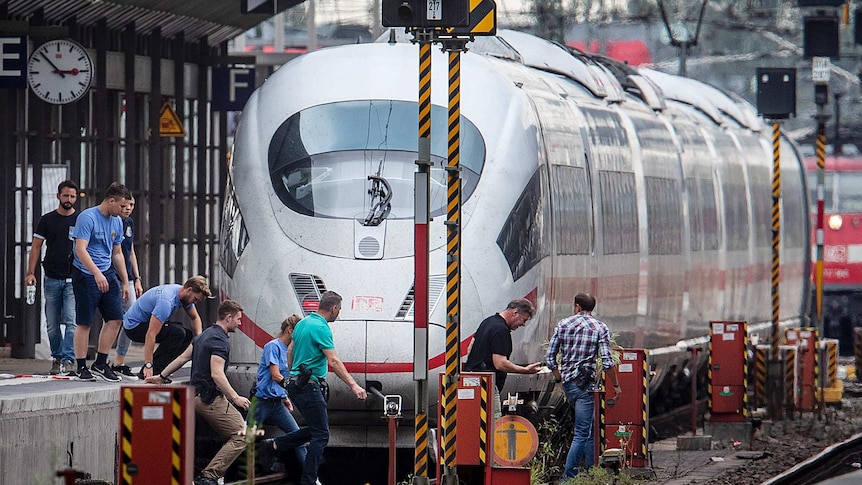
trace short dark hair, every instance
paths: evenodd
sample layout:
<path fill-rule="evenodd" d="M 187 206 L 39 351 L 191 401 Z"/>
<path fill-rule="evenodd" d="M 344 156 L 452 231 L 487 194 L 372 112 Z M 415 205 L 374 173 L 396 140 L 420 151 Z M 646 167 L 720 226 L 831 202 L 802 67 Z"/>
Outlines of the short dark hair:
<path fill-rule="evenodd" d="M 340 295 L 333 291 L 326 291 L 321 294 L 319 305 L 319 310 L 328 311 L 332 310 L 333 308 L 341 303 L 342 299 Z"/>
<path fill-rule="evenodd" d="M 57 190 L 57 194 L 60 194 L 64 188 L 70 188 L 75 190 L 76 194 L 77 194 L 79 190 L 77 185 L 71 180 L 66 180 L 62 181 L 58 186 Z"/>
<path fill-rule="evenodd" d="M 114 198 L 131 199 L 131 193 L 125 185 L 115 182 L 110 185 L 106 191 L 105 195 L 105 199 L 110 198 Z"/>
<path fill-rule="evenodd" d="M 574 298 L 574 304 L 579 306 L 582 310 L 587 311 L 592 311 L 595 307 L 596 303 L 596 299 L 591 295 L 587 293 L 578 293 Z"/>
<path fill-rule="evenodd" d="M 517 298 L 512 300 L 511 300 L 507 306 L 507 309 L 515 309 L 519 313 L 523 313 L 528 314 L 531 319 L 535 311 L 533 304 L 529 300 L 522 298 Z"/>
<path fill-rule="evenodd" d="M 223 301 L 219 304 L 218 311 L 218 320 L 224 320 L 229 315 L 234 315 L 238 313 L 244 311 L 240 304 L 232 300 L 228 299 Z"/>

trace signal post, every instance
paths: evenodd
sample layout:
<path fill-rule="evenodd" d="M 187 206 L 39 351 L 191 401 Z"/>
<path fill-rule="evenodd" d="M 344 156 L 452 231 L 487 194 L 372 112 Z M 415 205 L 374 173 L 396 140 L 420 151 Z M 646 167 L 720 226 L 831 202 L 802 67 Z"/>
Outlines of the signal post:
<path fill-rule="evenodd" d="M 439 414 L 441 437 L 440 447 L 443 469 L 441 484 L 457 485 L 456 456 L 457 395 L 460 370 L 460 245 L 461 219 L 460 136 L 460 53 L 466 50 L 466 43 L 476 35 L 494 35 L 496 31 L 496 6 L 493 0 L 383 0 L 381 22 L 386 27 L 402 27 L 411 32 L 420 46 L 419 79 L 418 159 L 415 178 L 414 283 L 415 300 L 414 321 L 414 379 L 416 383 L 415 451 L 414 484 L 428 484 L 427 424 L 428 286 L 428 241 L 430 165 L 431 61 L 430 44 L 441 41 L 449 55 L 448 149 L 447 170 L 447 276 L 446 291 L 447 313 L 445 336 L 445 372 L 440 383 Z"/>

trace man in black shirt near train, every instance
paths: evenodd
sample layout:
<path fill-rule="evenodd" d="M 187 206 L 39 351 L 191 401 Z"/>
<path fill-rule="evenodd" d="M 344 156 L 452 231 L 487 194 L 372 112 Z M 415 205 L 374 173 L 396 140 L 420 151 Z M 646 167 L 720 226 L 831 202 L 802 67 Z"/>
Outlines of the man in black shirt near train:
<path fill-rule="evenodd" d="M 51 375 L 75 370 L 74 338 L 76 327 L 74 295 L 71 280 L 71 265 L 74 240 L 72 234 L 78 215 L 74 206 L 78 195 L 78 187 L 72 180 L 65 180 L 59 184 L 57 195 L 59 205 L 57 209 L 41 216 L 34 233 L 31 250 L 29 256 L 27 273 L 24 280 L 25 286 L 37 285 L 35 271 L 40 259 L 43 242 L 46 246 L 46 254 L 42 263 L 44 271 L 44 288 L 46 325 L 52 360 Z M 65 325 L 65 332 L 61 332 L 61 325 Z"/>

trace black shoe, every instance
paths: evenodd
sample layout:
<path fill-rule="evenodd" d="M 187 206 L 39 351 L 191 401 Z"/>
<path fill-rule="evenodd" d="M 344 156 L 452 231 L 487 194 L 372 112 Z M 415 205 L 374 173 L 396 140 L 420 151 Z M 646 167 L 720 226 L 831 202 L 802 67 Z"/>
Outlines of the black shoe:
<path fill-rule="evenodd" d="M 195 476 L 194 481 L 193 480 L 194 485 L 218 485 L 218 481 L 209 477 L 197 476 L 196 478 Z"/>
<path fill-rule="evenodd" d="M 96 379 L 87 367 L 83 367 L 78 370 L 77 374 L 78 380 L 87 381 L 95 381 Z"/>
<path fill-rule="evenodd" d="M 95 364 L 95 363 L 91 365 L 91 371 L 96 375 L 107 381 L 116 382 L 121 381 L 121 378 L 111 369 L 109 365 L 105 364 Z"/>
<path fill-rule="evenodd" d="M 125 365 L 118 365 L 114 364 L 116 365 L 111 365 L 111 369 L 115 374 L 120 375 L 122 379 L 129 380 L 139 380 L 138 377 L 132 370 L 129 366 Z"/>
<path fill-rule="evenodd" d="M 271 438 L 261 440 L 258 445 L 259 447 L 259 454 L 263 469 L 271 472 L 283 470 L 284 466 L 280 463 L 275 445 L 275 440 Z"/>

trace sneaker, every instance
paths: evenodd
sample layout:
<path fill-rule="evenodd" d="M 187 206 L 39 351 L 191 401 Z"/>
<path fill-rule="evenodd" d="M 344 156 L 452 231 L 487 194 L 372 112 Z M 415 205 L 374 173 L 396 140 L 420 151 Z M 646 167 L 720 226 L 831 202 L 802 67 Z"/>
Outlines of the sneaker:
<path fill-rule="evenodd" d="M 208 477 L 200 476 L 196 476 L 193 481 L 194 485 L 218 485 L 218 481 L 214 479 Z"/>
<path fill-rule="evenodd" d="M 122 379 L 127 380 L 139 380 L 138 376 L 136 375 L 128 365 L 111 365 L 111 370 L 115 373 L 121 376 Z"/>
<path fill-rule="evenodd" d="M 259 441 L 259 455 L 265 471 L 272 472 L 283 471 L 283 466 L 280 461 L 275 446 L 275 439 L 270 438 Z"/>
<path fill-rule="evenodd" d="M 61 373 L 62 371 L 60 360 L 56 359 L 52 359 L 52 364 L 51 368 L 49 372 L 50 375 L 57 375 Z"/>
<path fill-rule="evenodd" d="M 71 360 L 65 360 L 61 362 L 60 371 L 63 374 L 71 373 L 75 373 L 76 369 L 76 365 L 75 361 Z"/>
<path fill-rule="evenodd" d="M 87 381 L 95 381 L 95 377 L 93 375 L 87 367 L 83 367 L 77 371 L 78 380 Z"/>
<path fill-rule="evenodd" d="M 107 381 L 117 382 L 122 380 L 107 364 L 103 364 L 99 365 L 94 363 L 91 367 L 91 371 L 103 379 Z"/>

